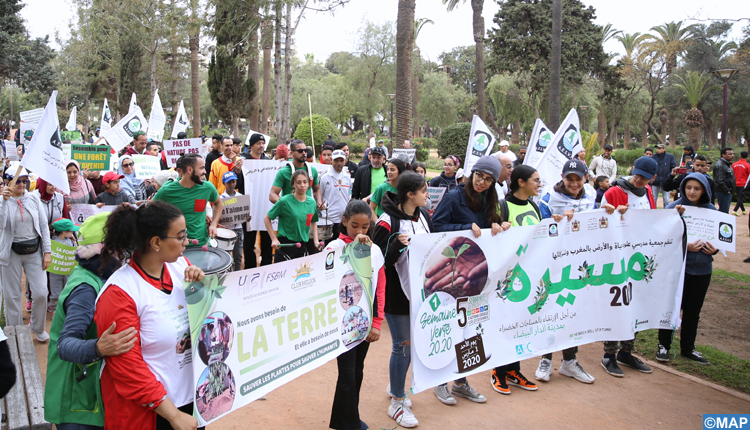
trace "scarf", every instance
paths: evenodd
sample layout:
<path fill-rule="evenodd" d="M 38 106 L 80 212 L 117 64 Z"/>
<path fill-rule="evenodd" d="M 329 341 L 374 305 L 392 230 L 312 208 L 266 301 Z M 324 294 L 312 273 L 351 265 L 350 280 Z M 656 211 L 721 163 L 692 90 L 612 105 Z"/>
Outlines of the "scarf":
<path fill-rule="evenodd" d="M 628 191 L 638 197 L 642 197 L 646 195 L 647 189 L 646 187 L 640 188 L 635 187 L 632 183 L 623 177 L 616 179 L 613 185 L 621 187 L 624 191 Z"/>
<path fill-rule="evenodd" d="M 71 163 L 75 165 L 79 172 L 79 173 L 74 181 L 69 181 L 70 193 L 65 196 L 74 199 L 78 199 L 90 193 L 90 191 L 93 187 L 87 179 L 82 176 L 80 166 L 78 162 L 74 160 L 69 160 L 66 165 L 66 169 Z"/>
<path fill-rule="evenodd" d="M 133 161 L 129 155 L 123 155 L 119 160 L 118 173 L 124 176 L 120 181 L 120 185 L 121 189 L 136 198 L 136 190 L 144 180 L 136 178 L 135 169 L 133 169 L 133 173 L 129 174 L 125 174 L 122 164 L 126 161 L 124 160 L 129 160 Z"/>
<path fill-rule="evenodd" d="M 54 192 L 51 194 L 47 193 L 47 187 L 48 183 L 40 177 L 37 181 L 36 189 L 37 189 L 41 197 L 41 200 L 45 202 L 49 202 L 54 196 Z M 71 186 L 71 190 L 72 192 L 72 188 Z"/>

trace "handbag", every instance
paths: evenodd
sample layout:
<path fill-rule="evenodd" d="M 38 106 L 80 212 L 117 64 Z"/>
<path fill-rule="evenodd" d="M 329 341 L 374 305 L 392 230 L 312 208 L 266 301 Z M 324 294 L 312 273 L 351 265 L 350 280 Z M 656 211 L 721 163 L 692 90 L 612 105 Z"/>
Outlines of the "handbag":
<path fill-rule="evenodd" d="M 19 242 L 13 242 L 11 246 L 12 251 L 18 255 L 28 255 L 36 253 L 39 249 L 40 242 L 40 238 L 38 236 L 37 238 L 23 241 Z"/>

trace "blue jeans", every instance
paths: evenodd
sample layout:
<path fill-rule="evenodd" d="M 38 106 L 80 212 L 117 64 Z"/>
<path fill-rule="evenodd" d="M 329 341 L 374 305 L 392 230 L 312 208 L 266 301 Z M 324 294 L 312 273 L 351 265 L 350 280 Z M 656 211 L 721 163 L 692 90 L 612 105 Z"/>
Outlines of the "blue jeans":
<path fill-rule="evenodd" d="M 723 212 L 728 214 L 730 209 L 732 196 L 731 192 L 715 192 L 718 201 L 719 211 Z"/>
<path fill-rule="evenodd" d="M 666 208 L 666 207 L 669 203 L 670 199 L 670 192 L 664 190 L 662 186 L 652 185 L 651 186 L 655 204 L 657 203 L 659 194 L 660 192 L 662 193 L 663 203 L 663 207 Z"/>
<path fill-rule="evenodd" d="M 392 351 L 389 366 L 390 387 L 392 396 L 400 399 L 404 397 L 405 378 L 411 361 L 410 348 L 410 315 L 397 315 L 385 313 L 385 318 L 388 324 L 392 339 Z"/>

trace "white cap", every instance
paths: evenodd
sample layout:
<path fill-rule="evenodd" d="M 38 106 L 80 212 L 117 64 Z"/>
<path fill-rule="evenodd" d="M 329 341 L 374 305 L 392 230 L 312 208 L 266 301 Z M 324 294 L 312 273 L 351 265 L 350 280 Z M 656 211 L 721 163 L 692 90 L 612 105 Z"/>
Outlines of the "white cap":
<path fill-rule="evenodd" d="M 346 155 L 344 151 L 342 150 L 334 150 L 332 154 L 332 160 L 337 158 L 346 159 Z"/>
<path fill-rule="evenodd" d="M 456 172 L 456 178 L 459 179 L 464 177 L 464 172 L 463 168 L 459 168 Z"/>
<path fill-rule="evenodd" d="M 500 142 L 499 146 L 503 147 L 504 146 L 509 146 L 509 142 L 506 140 L 504 140 Z"/>

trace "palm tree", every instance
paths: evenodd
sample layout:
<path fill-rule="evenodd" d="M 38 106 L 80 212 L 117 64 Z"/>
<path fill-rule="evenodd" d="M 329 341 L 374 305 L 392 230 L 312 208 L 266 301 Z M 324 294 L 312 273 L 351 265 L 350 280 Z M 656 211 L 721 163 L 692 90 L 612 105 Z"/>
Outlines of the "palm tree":
<path fill-rule="evenodd" d="M 189 31 L 189 47 L 191 55 L 191 98 L 193 109 L 193 136 L 196 137 L 200 134 L 201 126 L 200 111 L 200 82 L 199 75 L 200 67 L 198 54 L 199 50 L 200 34 L 200 30 L 202 23 L 198 16 L 199 12 L 199 2 L 196 0 L 191 0 L 189 4 L 190 6 L 191 14 L 188 25 Z"/>
<path fill-rule="evenodd" d="M 412 131 L 412 67 L 413 59 L 412 52 L 414 40 L 415 0 L 398 0 L 398 6 L 396 43 L 397 47 L 396 115 L 396 142 L 401 147 L 404 141 L 410 138 Z"/>
<path fill-rule="evenodd" d="M 485 100 L 484 56 L 484 42 L 485 34 L 484 19 L 482 15 L 484 0 L 471 0 L 471 4 L 473 12 L 473 34 L 476 47 L 475 53 L 476 57 L 476 65 L 475 69 L 476 73 L 477 89 L 477 114 L 484 121 L 486 117 Z M 452 11 L 458 4 L 460 0 L 443 0 L 443 4 L 447 5 L 447 10 Z"/>
<path fill-rule="evenodd" d="M 656 36 L 648 34 L 646 38 L 651 40 L 655 48 L 662 52 L 666 57 L 666 74 L 668 77 L 677 65 L 677 57 L 683 53 L 688 43 L 692 33 L 696 27 L 692 25 L 682 28 L 683 21 L 666 23 L 650 29 L 658 34 Z"/>
<path fill-rule="evenodd" d="M 704 124 L 704 120 L 703 113 L 698 109 L 698 105 L 704 96 L 709 92 L 715 89 L 719 89 L 720 85 L 706 86 L 709 80 L 709 76 L 704 73 L 692 72 L 687 72 L 687 78 L 677 77 L 682 82 L 674 85 L 683 91 L 692 108 L 687 111 L 685 122 L 689 129 L 689 138 L 688 145 L 697 148 L 699 143 L 702 128 Z"/>
<path fill-rule="evenodd" d="M 560 98 L 561 92 L 560 80 L 561 72 L 561 48 L 562 26 L 562 0 L 553 0 L 553 7 L 551 59 L 550 70 L 551 72 L 550 85 L 549 119 L 548 127 L 556 132 L 560 124 L 560 110 L 561 102 Z"/>
<path fill-rule="evenodd" d="M 413 137 L 419 137 L 419 131 L 420 123 L 418 111 L 419 95 L 419 72 L 415 69 L 416 73 L 413 74 L 412 90 L 413 98 L 413 106 L 414 128 Z M 420 18 L 414 22 L 414 44 L 413 51 L 416 55 L 417 61 L 421 61 L 421 55 L 420 50 L 416 43 L 416 41 L 422 28 L 426 24 L 434 24 L 433 20 L 426 18 Z"/>
<path fill-rule="evenodd" d="M 633 54 L 637 51 L 643 41 L 648 38 L 649 35 L 642 34 L 639 32 L 635 32 L 637 33 L 631 34 L 627 33 L 615 36 L 617 40 L 621 42 L 625 51 L 625 59 L 632 62 L 633 58 Z"/>

